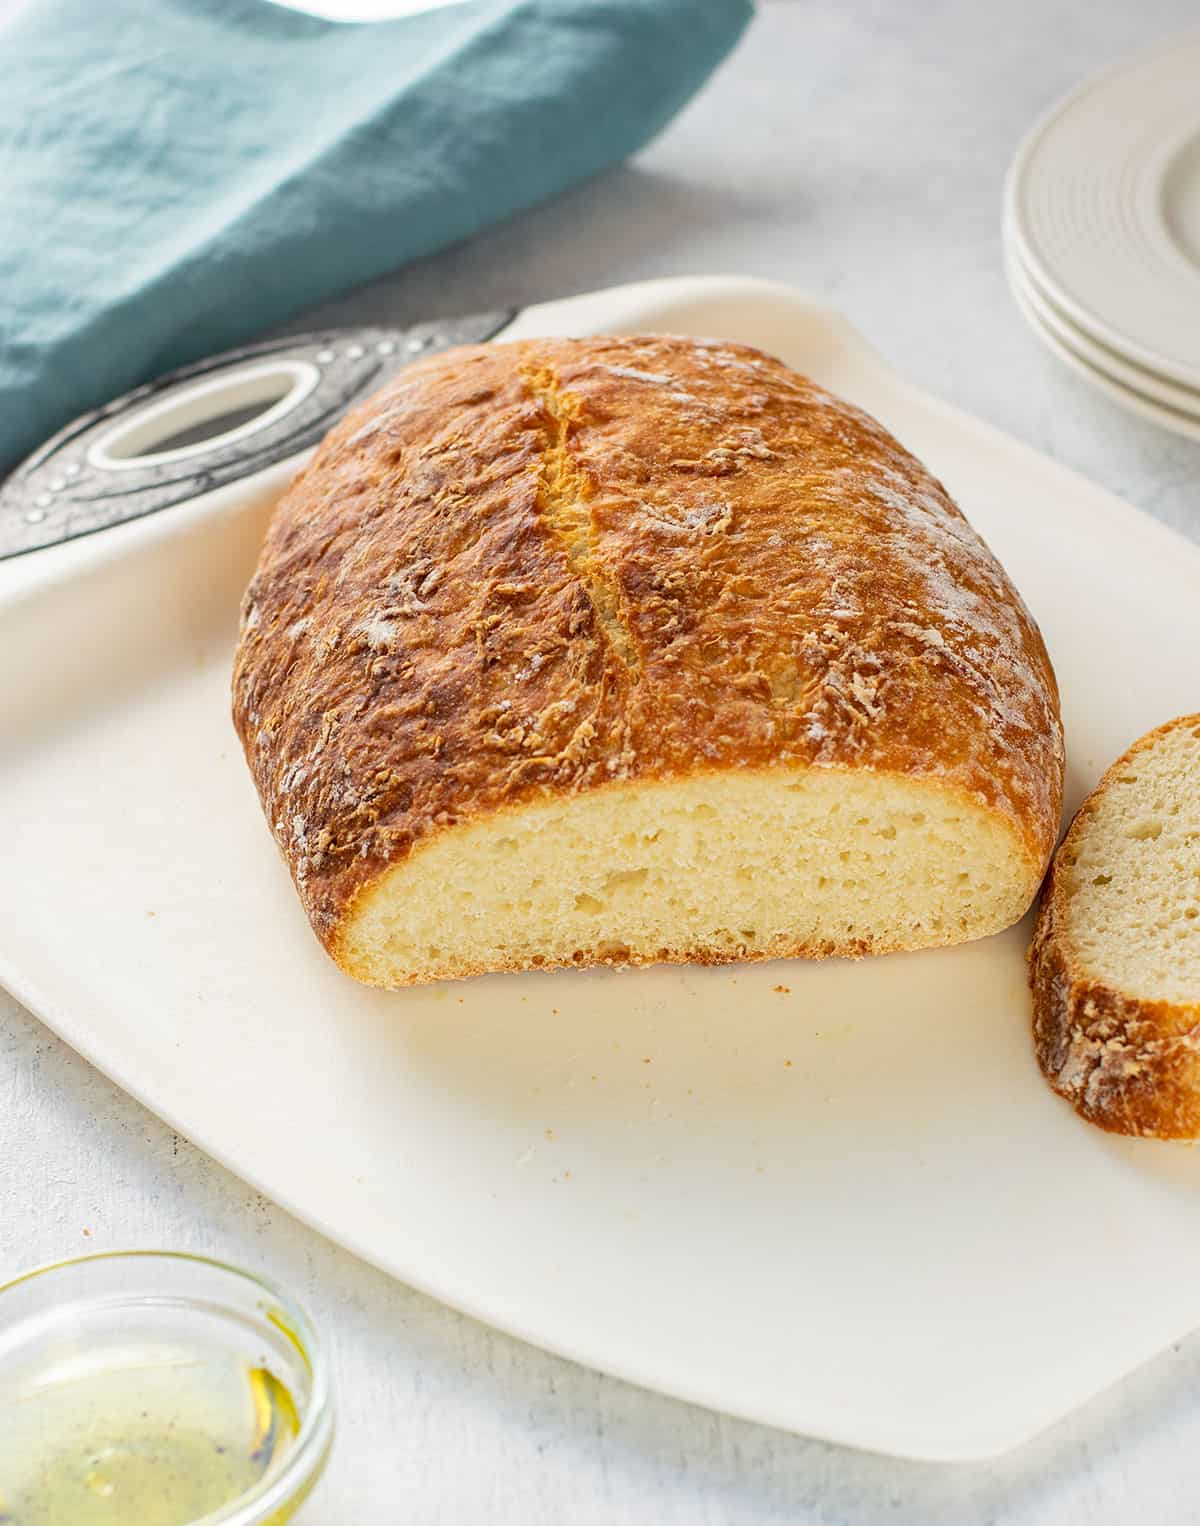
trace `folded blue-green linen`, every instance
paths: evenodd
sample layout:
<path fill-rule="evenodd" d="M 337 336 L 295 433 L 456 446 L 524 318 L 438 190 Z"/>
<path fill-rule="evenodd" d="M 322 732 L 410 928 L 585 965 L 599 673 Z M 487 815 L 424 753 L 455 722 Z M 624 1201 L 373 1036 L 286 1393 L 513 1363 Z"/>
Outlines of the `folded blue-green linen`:
<path fill-rule="evenodd" d="M 750 0 L 477 0 L 368 25 L 334 23 L 258 0 L 32 0 L 0 29 L 0 473 L 75 415 L 171 367 L 239 343 L 305 308 L 525 208 L 631 154 L 664 126 L 732 47 L 750 16 Z"/>

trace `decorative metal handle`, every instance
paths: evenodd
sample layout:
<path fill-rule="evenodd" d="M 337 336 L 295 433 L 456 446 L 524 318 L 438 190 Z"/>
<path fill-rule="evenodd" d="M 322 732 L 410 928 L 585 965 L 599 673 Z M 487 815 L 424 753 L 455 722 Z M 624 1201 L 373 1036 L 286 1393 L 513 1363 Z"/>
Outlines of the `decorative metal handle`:
<path fill-rule="evenodd" d="M 335 330 L 268 341 L 215 356 L 172 371 L 73 421 L 20 464 L 0 487 L 0 559 L 70 540 L 171 506 L 252 475 L 315 444 L 352 405 L 414 359 L 436 351 L 493 338 L 514 321 L 515 309 L 396 329 L 377 327 Z"/>

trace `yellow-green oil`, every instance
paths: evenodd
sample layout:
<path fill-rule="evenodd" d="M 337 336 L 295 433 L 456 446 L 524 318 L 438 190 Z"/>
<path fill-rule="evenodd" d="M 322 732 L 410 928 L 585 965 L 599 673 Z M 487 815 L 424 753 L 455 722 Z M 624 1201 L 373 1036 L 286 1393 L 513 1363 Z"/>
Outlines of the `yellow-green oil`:
<path fill-rule="evenodd" d="M 224 1354 L 158 1344 L 117 1354 L 110 1350 L 57 1352 L 54 1360 L 25 1375 L 15 1393 L 6 1391 L 0 1423 L 0 1526 L 184 1526 L 233 1502 L 277 1467 L 294 1443 L 300 1422 L 291 1394 L 270 1371 Z"/>

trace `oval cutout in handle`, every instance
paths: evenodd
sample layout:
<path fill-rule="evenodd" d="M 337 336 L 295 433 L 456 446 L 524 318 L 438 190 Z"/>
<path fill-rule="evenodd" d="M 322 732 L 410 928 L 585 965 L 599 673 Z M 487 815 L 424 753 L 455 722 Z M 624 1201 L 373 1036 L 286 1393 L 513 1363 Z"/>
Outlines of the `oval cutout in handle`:
<path fill-rule="evenodd" d="M 242 440 L 282 419 L 314 391 L 320 379 L 320 370 L 306 360 L 280 359 L 185 384 L 154 402 L 135 409 L 90 443 L 86 454 L 90 466 L 106 470 L 124 470 L 181 461 Z"/>

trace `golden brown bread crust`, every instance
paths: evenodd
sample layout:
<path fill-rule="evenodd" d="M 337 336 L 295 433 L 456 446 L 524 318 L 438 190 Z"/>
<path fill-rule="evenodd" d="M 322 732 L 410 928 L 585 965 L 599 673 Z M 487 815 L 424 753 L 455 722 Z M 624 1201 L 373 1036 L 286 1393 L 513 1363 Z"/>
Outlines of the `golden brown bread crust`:
<path fill-rule="evenodd" d="M 1200 728 L 1200 713 L 1167 722 L 1140 739 L 1111 765 L 1080 807 L 1052 862 L 1042 893 L 1029 958 L 1035 1048 L 1040 1068 L 1054 1090 L 1071 1102 L 1082 1117 L 1110 1132 L 1166 1138 L 1200 1137 L 1200 1006 L 1138 999 L 1087 977 L 1073 957 L 1065 932 L 1068 896 L 1063 882 L 1078 843 L 1111 780 L 1124 773 L 1141 752 L 1150 749 L 1163 734 L 1178 727 Z"/>
<path fill-rule="evenodd" d="M 937 779 L 1006 815 L 1023 841 L 1032 876 L 1040 876 L 1056 835 L 1063 777 L 1056 682 L 1038 630 L 1006 575 L 935 479 L 876 422 L 758 351 L 724 342 L 644 336 L 481 345 L 443 354 L 411 367 L 336 427 L 278 504 L 244 606 L 234 677 L 234 716 L 265 811 L 317 934 L 336 957 L 339 930 L 357 893 L 384 869 L 441 829 L 539 798 L 692 773 L 791 764 L 894 771 Z"/>

